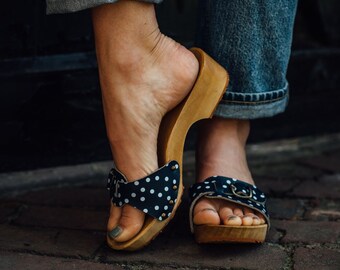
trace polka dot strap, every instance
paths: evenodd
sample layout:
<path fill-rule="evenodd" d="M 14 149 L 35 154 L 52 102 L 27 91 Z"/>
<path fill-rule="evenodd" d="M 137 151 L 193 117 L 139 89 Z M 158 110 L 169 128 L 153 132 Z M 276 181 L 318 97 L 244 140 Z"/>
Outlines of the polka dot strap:
<path fill-rule="evenodd" d="M 110 197 L 114 205 L 121 207 L 126 204 L 128 204 L 161 221 L 167 219 L 171 214 L 177 200 L 179 184 L 180 184 L 180 170 L 179 165 L 176 161 L 172 161 L 167 164 L 153 173 L 144 178 L 132 182 L 128 182 L 125 176 L 116 169 L 114 168 L 110 171 L 107 184 L 107 187 L 110 192 Z"/>
<path fill-rule="evenodd" d="M 238 204 L 248 207 L 256 211 L 261 213 L 265 218 L 269 228 L 269 216 L 268 212 L 266 208 L 266 199 L 265 194 L 254 185 L 249 184 L 245 182 L 232 178 L 225 177 L 221 176 L 214 176 L 207 179 L 203 182 L 192 185 L 189 190 L 189 195 L 192 202 L 190 209 L 190 225 L 193 232 L 193 224 L 192 220 L 193 210 L 195 204 L 201 197 L 216 198 L 222 199 Z"/>

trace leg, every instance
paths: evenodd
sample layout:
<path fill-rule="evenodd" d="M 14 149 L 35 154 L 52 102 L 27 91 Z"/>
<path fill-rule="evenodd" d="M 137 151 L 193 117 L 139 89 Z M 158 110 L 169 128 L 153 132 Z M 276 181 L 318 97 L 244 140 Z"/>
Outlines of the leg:
<path fill-rule="evenodd" d="M 158 27 L 153 4 L 124 0 L 113 4 L 103 5 L 93 9 L 93 22 L 97 56 L 107 132 L 115 165 L 131 182 L 147 175 L 158 168 L 157 159 L 157 140 L 160 123 L 165 113 L 172 109 L 187 95 L 195 81 L 198 71 L 198 62 L 191 52 L 161 33 Z M 142 227 L 145 215 L 140 211 L 126 204 L 123 208 L 111 206 L 108 228 L 111 237 L 118 241 L 124 242 L 136 235 Z"/>
<path fill-rule="evenodd" d="M 197 181 L 200 182 L 211 175 L 222 175 L 236 178 L 252 184 L 254 183 L 246 161 L 245 144 L 250 131 L 249 119 L 264 117 L 269 117 L 284 111 L 288 100 L 288 85 L 285 78 L 290 52 L 293 24 L 297 1 L 293 0 L 267 1 L 258 0 L 234 1 L 209 1 L 202 1 L 202 19 L 199 44 L 204 49 L 229 71 L 230 77 L 230 83 L 228 89 L 216 111 L 215 118 L 202 124 L 197 150 Z M 265 222 L 261 214 L 254 214 L 251 210 L 218 200 L 202 199 L 196 206 L 194 213 L 194 223 L 201 224 L 257 225 Z"/>

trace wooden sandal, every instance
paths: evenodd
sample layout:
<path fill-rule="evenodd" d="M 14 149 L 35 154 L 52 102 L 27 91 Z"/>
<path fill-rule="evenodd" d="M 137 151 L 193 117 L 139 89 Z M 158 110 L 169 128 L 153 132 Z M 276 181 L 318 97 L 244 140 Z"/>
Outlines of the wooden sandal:
<path fill-rule="evenodd" d="M 187 133 L 192 124 L 199 120 L 212 117 L 214 112 L 226 89 L 229 79 L 226 71 L 203 51 L 197 48 L 190 49 L 199 61 L 199 73 L 195 83 L 191 91 L 186 98 L 163 118 L 160 128 L 158 140 L 158 158 L 159 164 L 163 164 L 164 166 L 148 176 L 133 182 L 128 182 L 122 173 L 115 169 L 111 170 L 108 180 L 108 186 L 112 203 L 121 208 L 125 204 L 129 204 L 142 211 L 147 213 L 143 227 L 138 234 L 131 239 L 125 242 L 118 242 L 111 238 L 107 234 L 107 242 L 110 247 L 117 250 L 127 250 L 131 251 L 139 249 L 145 246 L 155 238 L 173 217 L 180 203 L 183 192 L 182 173 L 181 169 L 182 165 L 183 151 L 185 139 Z"/>
<path fill-rule="evenodd" d="M 245 182 L 231 178 L 219 176 L 213 176 L 201 183 L 197 183 L 191 186 L 189 192 L 192 202 L 190 208 L 190 222 L 191 232 L 194 233 L 196 242 L 201 243 L 261 243 L 265 241 L 267 231 L 269 230 L 270 225 L 269 216 L 266 207 L 266 198 L 263 192 L 258 189 L 255 185 L 251 185 Z M 262 225 L 246 226 L 216 225 L 195 225 L 193 222 L 193 210 L 198 200 L 203 197 L 219 199 L 223 199 L 239 205 L 248 207 L 264 216 L 267 224 Z"/>

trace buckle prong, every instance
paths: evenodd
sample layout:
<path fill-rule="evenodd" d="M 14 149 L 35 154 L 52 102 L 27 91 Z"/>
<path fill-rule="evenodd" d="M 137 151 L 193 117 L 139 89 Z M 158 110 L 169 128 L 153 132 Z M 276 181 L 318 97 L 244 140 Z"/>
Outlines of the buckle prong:
<path fill-rule="evenodd" d="M 236 192 L 237 188 L 233 185 L 231 185 L 231 189 L 233 194 L 238 197 L 246 199 L 248 199 L 252 198 L 252 191 L 251 189 L 247 189 L 249 190 L 249 195 L 244 193 L 245 192 L 240 191 Z"/>

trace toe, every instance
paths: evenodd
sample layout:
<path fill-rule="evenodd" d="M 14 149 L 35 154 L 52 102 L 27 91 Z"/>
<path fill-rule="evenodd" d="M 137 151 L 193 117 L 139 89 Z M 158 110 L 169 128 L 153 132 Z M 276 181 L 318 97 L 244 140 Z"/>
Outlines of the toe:
<path fill-rule="evenodd" d="M 251 214 L 247 214 L 243 216 L 242 219 L 242 225 L 247 226 L 249 226 L 253 224 L 253 215 Z"/>
<path fill-rule="evenodd" d="M 226 225 L 234 226 L 238 226 L 242 225 L 242 222 L 241 217 L 235 214 L 235 210 L 233 210 L 233 204 L 229 203 L 230 202 L 223 201 L 221 206 L 219 210 L 219 214 L 223 224 Z M 239 211 L 236 211 L 239 215 L 244 214 Z"/>
<path fill-rule="evenodd" d="M 241 208 L 236 207 L 233 211 L 234 213 L 234 215 L 241 217 L 244 215 L 244 214 Z"/>
<path fill-rule="evenodd" d="M 197 203 L 194 210 L 193 222 L 197 225 L 204 225 L 202 224 L 211 225 L 219 225 L 220 223 L 220 218 L 216 209 L 216 207 L 212 201 L 205 198 L 201 198 Z"/>
<path fill-rule="evenodd" d="M 129 205 L 125 205 L 122 209 L 121 216 L 115 231 L 116 235 L 115 234 L 114 240 L 118 242 L 124 242 L 129 240 L 135 236 L 141 229 L 143 227 L 145 216 L 145 214 L 141 211 Z"/>
<path fill-rule="evenodd" d="M 229 216 L 224 219 L 223 220 L 223 224 L 226 225 L 234 226 L 238 226 L 242 225 L 242 220 L 239 216 L 233 215 L 231 215 Z"/>
<path fill-rule="evenodd" d="M 121 215 L 121 208 L 114 206 L 112 202 L 111 203 L 110 214 L 107 226 L 108 233 L 109 232 L 117 226 Z"/>
<path fill-rule="evenodd" d="M 261 222 L 260 218 L 255 215 L 253 217 L 253 224 L 251 225 L 257 226 L 255 225 L 260 225 L 261 223 Z"/>

